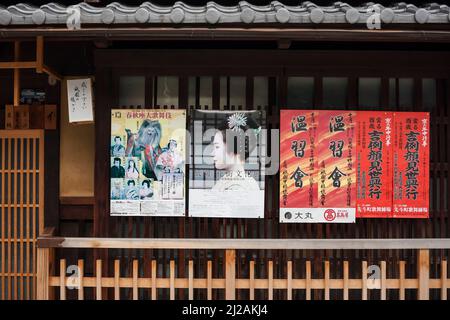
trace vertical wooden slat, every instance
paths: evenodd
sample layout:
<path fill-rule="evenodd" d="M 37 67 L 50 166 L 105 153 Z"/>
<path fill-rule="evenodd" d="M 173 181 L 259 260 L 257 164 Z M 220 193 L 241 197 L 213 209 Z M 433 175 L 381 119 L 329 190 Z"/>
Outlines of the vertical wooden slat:
<path fill-rule="evenodd" d="M 20 69 L 15 67 L 14 72 L 14 96 L 13 98 L 14 102 L 14 106 L 18 106 L 20 103 Z M 14 44 L 14 60 L 16 61 L 20 61 L 20 41 L 15 41 Z"/>
<path fill-rule="evenodd" d="M 116 259 L 115 261 L 114 259 L 114 300 L 120 300 L 120 260 Z"/>
<path fill-rule="evenodd" d="M 225 294 L 225 299 L 228 300 L 235 300 L 235 282 L 236 276 L 235 278 L 236 272 L 236 254 L 235 250 L 226 250 L 225 255 L 225 281 L 226 285 Z"/>
<path fill-rule="evenodd" d="M 405 261 L 399 261 L 399 300 L 405 300 Z"/>
<path fill-rule="evenodd" d="M 49 260 L 50 248 L 39 248 L 37 251 L 37 272 L 36 283 L 38 290 L 37 290 L 36 298 L 39 300 L 49 300 Z"/>
<path fill-rule="evenodd" d="M 0 296 L 1 300 L 5 300 L 5 272 L 6 274 L 5 265 L 5 216 L 6 204 L 5 197 L 6 199 L 5 182 L 5 172 L 6 167 L 5 162 L 5 144 L 8 139 L 1 139 L 1 149 L 2 165 L 0 169 L 5 171 L 2 172 L 2 182 L 1 180 L 2 191 L 0 194 L 1 216 L 1 235 L 0 233 L 1 239 L 1 272 L 4 274 L 0 276 L 1 284 Z"/>
<path fill-rule="evenodd" d="M 441 263 L 441 300 L 447 300 L 447 260 L 442 260 Z"/>
<path fill-rule="evenodd" d="M 417 262 L 418 274 L 419 285 L 418 292 L 418 300 L 429 300 L 429 250 L 420 249 L 418 253 L 418 264 Z"/>
<path fill-rule="evenodd" d="M 361 274 L 362 286 L 362 300 L 367 300 L 368 296 L 367 285 L 367 271 L 368 273 L 367 266 L 367 261 L 362 261 L 362 270 Z"/>
<path fill-rule="evenodd" d="M 448 119 L 450 118 L 450 111 L 448 110 L 448 106 L 450 106 L 450 77 L 446 77 L 446 85 L 445 89 L 446 93 L 447 117 L 447 133 L 446 140 L 450 142 L 450 124 Z M 447 195 L 443 195 L 448 199 L 450 199 L 450 170 L 447 169 Z M 447 220 L 446 237 L 450 237 L 450 222 L 449 224 Z M 447 161 L 448 162 L 450 162 L 450 148 L 446 147 L 447 155 L 446 153 Z M 449 209 L 449 204 L 447 199 L 447 210 Z"/>
<path fill-rule="evenodd" d="M 78 262 L 78 300 L 84 300 L 84 261 L 83 259 L 79 259 Z"/>
<path fill-rule="evenodd" d="M 169 275 L 170 279 L 169 284 L 170 282 L 170 289 L 169 287 L 170 293 L 170 300 L 175 300 L 175 285 L 174 287 L 175 279 L 175 262 L 174 260 L 170 260 L 170 265 L 169 263 L 170 268 Z"/>
<path fill-rule="evenodd" d="M 287 300 L 292 300 L 292 261 L 290 260 L 288 261 L 287 262 Z"/>
<path fill-rule="evenodd" d="M 213 109 L 223 109 L 223 106 L 220 105 L 220 94 L 221 96 L 220 89 L 220 77 L 218 76 L 214 76 L 212 80 L 212 105 Z"/>
<path fill-rule="evenodd" d="M 330 278 L 330 263 L 329 261 L 325 261 L 324 264 L 324 299 L 326 300 L 330 300 L 329 280 Z"/>
<path fill-rule="evenodd" d="M 207 264 L 207 300 L 211 300 L 212 298 L 212 261 L 208 261 Z"/>
<path fill-rule="evenodd" d="M 189 260 L 189 266 L 188 264 L 189 271 L 188 269 L 189 275 L 189 279 L 188 288 L 189 286 L 188 292 L 188 296 L 189 300 L 193 300 L 194 289 L 193 286 L 194 286 L 193 281 L 194 276 L 193 261 L 191 260 Z M 209 261 L 208 262 L 209 264 Z"/>
<path fill-rule="evenodd" d="M 311 300 L 311 261 L 306 261 L 306 300 Z"/>
<path fill-rule="evenodd" d="M 36 169 L 37 171 L 36 158 L 36 150 L 37 146 L 36 139 L 32 138 L 32 146 L 33 150 L 32 155 L 32 162 L 33 164 L 31 176 L 32 176 L 31 192 L 32 198 L 32 208 L 31 213 L 32 227 L 31 232 L 32 230 L 32 240 L 36 239 L 37 234 L 36 233 L 36 201 L 37 203 L 36 196 L 36 180 L 37 176 Z M 32 260 L 36 255 L 36 246 L 33 241 L 32 252 Z M 33 280 L 33 284 L 32 297 L 36 296 L 36 286 Z M 36 270 L 34 262 L 32 264 L 33 268 L 32 269 L 32 273 L 35 274 Z M 41 164 L 38 168 L 41 169 Z"/>
<path fill-rule="evenodd" d="M 148 107 L 153 107 L 154 103 L 154 89 L 153 76 L 151 75 L 147 76 L 146 75 L 145 85 L 146 89 L 145 90 L 145 106 Z"/>
<path fill-rule="evenodd" d="M 61 259 L 60 262 L 60 285 L 59 283 L 60 289 L 60 300 L 66 300 L 66 261 L 65 259 Z"/>
<path fill-rule="evenodd" d="M 12 174 L 12 158 L 13 160 L 12 152 L 12 148 L 11 141 L 14 139 L 10 139 L 8 145 L 8 165 L 9 169 L 8 176 L 8 191 L 7 200 L 8 208 L 7 239 L 8 256 L 7 271 L 7 285 L 8 289 L 6 299 L 12 299 L 11 290 L 11 275 L 12 270 L 11 266 L 11 252 L 12 248 L 11 243 L 12 236 L 11 235 L 11 200 L 12 194 L 11 196 Z"/>
<path fill-rule="evenodd" d="M 268 300 L 273 300 L 273 261 L 271 260 L 269 260 L 268 267 Z"/>
<path fill-rule="evenodd" d="M 138 300 L 138 270 L 139 272 L 138 260 L 133 260 L 133 300 Z"/>
<path fill-rule="evenodd" d="M 13 206 L 14 216 L 13 231 L 14 236 L 12 244 L 13 250 L 13 262 L 14 266 L 13 275 L 13 299 L 17 301 L 18 295 L 18 290 L 17 286 L 18 286 L 17 276 L 18 270 L 17 266 L 18 258 L 18 239 L 17 235 L 18 231 L 18 201 L 19 195 L 17 192 L 17 187 L 19 180 L 18 159 L 20 154 L 18 146 L 19 138 L 14 139 L 14 147 L 14 151 L 12 155 L 14 158 L 14 188 L 13 193 L 14 201 L 12 202 Z"/>
<path fill-rule="evenodd" d="M 31 224 L 31 214 L 33 214 L 32 210 L 30 206 L 31 204 L 29 191 L 30 189 L 30 176 L 31 174 L 29 170 L 31 169 L 30 163 L 31 155 L 31 150 L 30 139 L 27 139 L 27 158 L 26 163 L 27 161 L 26 185 L 26 202 L 25 200 L 26 208 L 25 212 L 26 214 L 25 222 L 26 226 L 26 267 L 25 269 L 27 273 L 31 274 L 31 261 L 32 257 L 31 255 L 32 251 L 30 249 L 34 244 L 30 242 L 31 238 L 31 232 L 30 228 Z M 30 299 L 32 296 L 30 293 L 32 282 L 33 277 L 28 276 L 26 283 L 26 300 Z"/>
<path fill-rule="evenodd" d="M 102 300 L 102 261 L 101 259 L 97 259 L 96 262 L 96 300 Z"/>
<path fill-rule="evenodd" d="M 152 300 L 156 300 L 157 298 L 156 278 L 157 276 L 157 264 L 155 260 L 152 260 L 151 263 L 151 287 L 152 285 L 151 292 L 151 298 Z"/>
<path fill-rule="evenodd" d="M 386 300 L 386 261 L 381 261 L 381 288 L 380 295 L 381 300 Z"/>
<path fill-rule="evenodd" d="M 254 300 L 255 298 L 254 293 L 255 295 L 255 261 L 253 260 L 251 260 L 249 266 L 249 298 L 250 300 Z"/>
<path fill-rule="evenodd" d="M 247 76 L 246 79 L 246 98 L 245 107 L 246 109 L 250 109 L 254 107 L 254 80 L 253 76 Z"/>
<path fill-rule="evenodd" d="M 349 268 L 348 261 L 344 261 L 343 264 L 343 298 L 344 300 L 348 300 L 349 298 L 348 285 L 349 287 Z"/>
<path fill-rule="evenodd" d="M 20 172 L 20 192 L 18 196 L 19 201 L 20 205 L 19 220 L 19 227 L 20 235 L 19 233 L 20 248 L 19 253 L 20 251 L 19 265 L 20 275 L 19 282 L 20 280 L 19 291 L 20 295 L 19 297 L 22 301 L 24 298 L 25 285 L 24 266 L 24 260 L 26 259 L 24 255 L 24 243 L 25 239 L 24 220 L 24 214 L 26 205 L 24 205 L 24 194 L 26 194 L 26 187 L 23 182 L 24 180 L 23 178 L 26 174 L 24 164 L 24 147 L 25 149 L 24 142 L 25 138 L 21 138 L 20 149 L 20 166 L 19 164 Z"/>

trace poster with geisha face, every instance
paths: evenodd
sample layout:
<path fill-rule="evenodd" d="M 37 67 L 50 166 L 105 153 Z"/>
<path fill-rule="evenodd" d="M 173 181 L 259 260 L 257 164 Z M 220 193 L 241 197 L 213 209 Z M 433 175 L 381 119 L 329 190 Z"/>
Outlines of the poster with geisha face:
<path fill-rule="evenodd" d="M 214 111 L 194 110 L 190 123 L 191 143 L 189 185 L 189 216 L 196 217 L 243 218 L 264 218 L 264 157 L 266 153 L 265 116 L 262 111 Z"/>
<path fill-rule="evenodd" d="M 110 215 L 115 216 L 185 216 L 185 175 L 186 115 L 185 110 L 147 109 L 134 110 L 130 109 L 112 109 L 111 116 L 110 165 Z"/>

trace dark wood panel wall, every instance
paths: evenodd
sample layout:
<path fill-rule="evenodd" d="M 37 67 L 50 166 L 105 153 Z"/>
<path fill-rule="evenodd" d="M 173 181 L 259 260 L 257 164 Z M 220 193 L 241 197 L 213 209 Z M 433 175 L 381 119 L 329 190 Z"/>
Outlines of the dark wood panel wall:
<path fill-rule="evenodd" d="M 328 51 L 200 50 L 194 51 L 172 50 L 98 50 L 95 55 L 96 73 L 96 145 L 94 219 L 94 235 L 114 237 L 257 238 L 398 238 L 449 237 L 450 227 L 448 220 L 448 208 L 444 208 L 444 198 L 449 197 L 448 144 L 450 133 L 448 126 L 448 114 L 450 96 L 449 66 L 449 52 L 343 51 Z M 109 217 L 108 149 L 110 126 L 110 110 L 115 107 L 154 108 L 250 109 L 261 108 L 267 111 L 268 128 L 279 128 L 279 110 L 287 104 L 287 82 L 289 76 L 303 76 L 314 77 L 314 109 L 325 109 L 323 93 L 323 77 L 348 77 L 346 109 L 358 109 L 358 77 L 381 77 L 380 110 L 424 111 L 421 78 L 436 78 L 437 107 L 431 111 L 432 160 L 431 167 L 431 182 L 433 190 L 431 218 L 425 220 L 403 219 L 358 219 L 356 224 L 279 224 L 278 219 L 278 197 L 279 175 L 266 177 L 265 219 L 181 218 L 151 217 Z M 321 260 L 327 257 L 338 271 L 344 258 L 354 263 L 366 258 L 371 264 L 382 259 L 388 261 L 388 270 L 395 275 L 397 262 L 408 257 L 407 273 L 414 274 L 414 252 L 394 250 L 353 252 L 342 250 L 327 250 L 310 252 L 239 252 L 238 257 L 242 262 L 254 259 L 257 265 L 269 259 L 275 259 L 275 275 L 283 276 L 286 258 L 301 261 L 307 259 L 313 259 L 316 274 L 322 273 Z M 203 250 L 192 252 L 131 252 L 119 250 L 109 255 L 129 261 L 134 258 L 141 258 L 146 266 L 155 257 L 161 263 L 163 275 L 167 276 L 168 259 L 182 259 L 187 255 L 206 265 L 206 259 L 214 259 L 214 274 L 220 273 L 223 256 Z M 119 77 L 123 75 L 142 75 L 146 77 L 145 106 L 118 106 Z M 244 106 L 220 105 L 220 76 L 246 76 L 246 101 Z M 187 80 L 188 76 L 212 76 L 212 106 L 197 105 L 187 106 Z M 175 75 L 179 77 L 179 106 L 155 105 L 155 87 L 153 82 L 157 76 Z M 414 103 L 411 107 L 389 106 L 389 78 L 414 78 Z M 269 76 L 269 106 L 254 106 L 252 86 L 254 76 Z M 447 257 L 448 252 L 433 252 L 434 261 Z M 185 276 L 185 266 L 180 263 L 178 273 Z M 244 275 L 247 271 L 238 264 L 237 273 Z M 257 267 L 257 275 L 264 276 L 266 270 Z M 440 195 L 438 204 L 437 191 Z"/>
<path fill-rule="evenodd" d="M 64 48 L 56 43 L 48 44 L 49 59 L 57 70 L 66 75 L 78 75 L 95 74 L 95 137 L 96 141 L 95 170 L 95 198 L 60 199 L 59 208 L 46 209 L 46 216 L 55 215 L 46 220 L 58 224 L 61 235 L 72 236 L 128 237 L 245 238 L 383 238 L 450 237 L 449 212 L 444 200 L 450 198 L 449 148 L 450 132 L 448 121 L 450 102 L 450 53 L 446 51 L 401 51 L 303 50 L 169 50 L 93 49 L 92 43 L 73 43 Z M 431 110 L 431 167 L 432 209 L 430 219 L 423 220 L 405 219 L 358 219 L 356 224 L 278 224 L 278 199 L 279 175 L 266 177 L 265 219 L 173 218 L 109 217 L 109 155 L 110 109 L 119 106 L 118 84 L 120 75 L 142 75 L 146 77 L 145 106 L 123 106 L 147 108 L 262 109 L 267 111 L 268 128 L 279 128 L 279 110 L 287 105 L 288 78 L 292 76 L 314 77 L 313 108 L 325 110 L 323 92 L 323 77 L 348 77 L 346 109 L 358 109 L 358 77 L 381 77 L 380 110 L 424 111 L 421 78 L 436 78 L 436 108 Z M 243 277 L 248 273 L 246 261 L 253 259 L 256 263 L 256 277 L 265 276 L 267 271 L 263 267 L 269 258 L 274 260 L 274 277 L 285 277 L 285 260 L 290 257 L 295 263 L 307 260 L 313 260 L 313 276 L 322 274 L 321 261 L 327 257 L 331 262 L 332 278 L 341 269 L 342 261 L 346 259 L 356 266 L 364 258 L 371 264 L 383 259 L 388 262 L 388 272 L 396 276 L 398 260 L 408 258 L 407 275 L 415 275 L 415 253 L 409 250 L 359 251 L 330 250 L 316 251 L 305 250 L 292 252 L 261 251 L 239 251 L 237 257 L 240 262 L 236 272 Z M 112 250 L 108 252 L 96 252 L 94 257 L 84 252 L 72 252 L 67 264 L 74 263 L 78 257 L 88 257 L 86 270 L 93 270 L 92 258 L 119 258 L 126 261 L 139 257 L 147 266 L 152 258 L 157 258 L 163 276 L 168 276 L 168 262 L 172 257 L 182 262 L 186 256 L 206 265 L 208 258 L 214 261 L 214 276 L 222 272 L 223 254 L 204 250 L 189 251 L 144 251 Z M 246 76 L 246 93 L 245 106 L 220 105 L 220 76 Z M 414 78 L 414 103 L 413 107 L 389 106 L 389 78 Z M 158 76 L 179 76 L 179 106 L 156 106 L 155 82 Z M 188 106 L 188 80 L 190 76 L 212 76 L 212 106 L 201 106 L 197 95 L 195 106 Z M 268 76 L 268 106 L 254 106 L 253 80 L 255 76 Z M 47 192 L 58 198 L 56 171 L 58 166 L 58 140 L 54 137 L 47 148 L 53 147 L 54 157 L 48 160 L 49 170 L 53 175 Z M 1 71 L 0 114 L 4 114 L 4 106 L 12 96 L 12 72 Z M 46 79 L 30 74 L 30 88 L 39 83 L 45 84 Z M 432 262 L 449 256 L 447 251 L 432 252 Z M 59 105 L 59 89 L 50 87 L 52 102 Z M 185 277 L 187 270 L 183 263 L 178 263 L 178 274 Z M 438 276 L 437 264 L 432 264 L 432 275 Z M 304 276 L 303 271 L 294 269 L 294 277 Z M 204 275 L 205 270 L 195 270 L 197 276 Z M 124 269 L 124 275 L 132 271 Z M 110 268 L 105 264 L 105 273 Z"/>

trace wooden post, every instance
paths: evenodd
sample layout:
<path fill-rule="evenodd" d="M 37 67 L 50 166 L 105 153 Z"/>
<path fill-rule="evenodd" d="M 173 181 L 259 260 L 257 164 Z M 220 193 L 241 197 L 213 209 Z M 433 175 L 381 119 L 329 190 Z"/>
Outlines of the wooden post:
<path fill-rule="evenodd" d="M 444 259 L 441 263 L 441 300 L 447 300 L 447 261 L 445 260 Z"/>
<path fill-rule="evenodd" d="M 44 68 L 44 57 L 43 53 L 44 45 L 43 36 L 37 36 L 36 39 L 36 72 L 38 73 L 42 73 Z"/>
<path fill-rule="evenodd" d="M 49 300 L 49 264 L 50 248 L 37 248 L 37 280 L 36 285 L 37 283 L 36 298 L 38 300 Z"/>
<path fill-rule="evenodd" d="M 424 249 L 420 249 L 418 253 L 418 263 L 417 261 L 418 269 L 418 300 L 429 300 L 429 250 Z"/>
<path fill-rule="evenodd" d="M 20 69 L 15 67 L 14 72 L 14 96 L 13 100 L 14 102 L 14 106 L 18 106 L 20 103 Z M 19 62 L 20 58 L 20 42 L 15 40 L 14 45 L 14 60 Z"/>
<path fill-rule="evenodd" d="M 225 298 L 227 300 L 235 300 L 235 287 L 236 263 L 235 265 L 236 254 L 235 250 L 231 250 L 227 249 L 225 253 L 225 281 L 226 279 Z"/>

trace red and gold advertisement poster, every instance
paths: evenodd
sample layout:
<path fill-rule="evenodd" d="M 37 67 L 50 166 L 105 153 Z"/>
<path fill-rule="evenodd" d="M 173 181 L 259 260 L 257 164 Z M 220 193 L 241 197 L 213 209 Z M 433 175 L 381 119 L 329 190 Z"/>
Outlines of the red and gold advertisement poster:
<path fill-rule="evenodd" d="M 356 218 L 385 218 L 392 217 L 392 161 L 393 139 L 393 112 L 371 111 L 358 111 L 357 116 L 357 204 Z"/>
<path fill-rule="evenodd" d="M 393 169 L 394 182 L 393 199 L 393 218 L 429 218 L 429 113 L 425 112 L 401 112 L 399 113 L 394 113 L 394 146 Z"/>
<path fill-rule="evenodd" d="M 318 134 L 319 138 L 318 156 L 319 176 L 319 206 L 325 209 L 324 214 L 325 222 L 355 222 L 356 188 L 356 149 L 355 136 L 356 112 L 352 111 L 321 111 L 319 118 Z"/>
<path fill-rule="evenodd" d="M 309 213 L 311 208 L 317 207 L 318 191 L 316 147 L 317 141 L 317 123 L 318 111 L 298 110 L 282 110 L 280 116 L 280 204 L 281 208 L 280 215 L 280 221 L 285 222 L 307 222 L 313 220 L 312 214 Z"/>
<path fill-rule="evenodd" d="M 344 223 L 355 222 L 356 188 L 355 145 L 355 112 L 349 111 L 332 111 L 282 110 L 280 117 L 280 221 L 285 222 L 315 223 L 319 222 L 332 223 Z"/>

